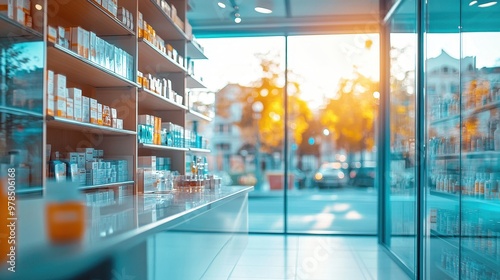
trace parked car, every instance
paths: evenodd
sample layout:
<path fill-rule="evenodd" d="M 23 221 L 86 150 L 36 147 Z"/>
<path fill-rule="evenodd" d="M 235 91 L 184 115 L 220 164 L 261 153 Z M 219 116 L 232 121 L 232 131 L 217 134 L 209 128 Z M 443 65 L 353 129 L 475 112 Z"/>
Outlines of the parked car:
<path fill-rule="evenodd" d="M 350 179 L 349 184 L 353 186 L 368 187 L 374 187 L 375 179 L 375 167 L 369 166 L 365 166 L 363 167 L 355 168 L 351 170 L 349 175 Z"/>
<path fill-rule="evenodd" d="M 313 178 L 313 186 L 322 189 L 337 187 L 341 187 L 346 186 L 349 180 L 347 164 L 338 162 L 331 162 L 322 164 L 320 168 L 314 173 Z"/>

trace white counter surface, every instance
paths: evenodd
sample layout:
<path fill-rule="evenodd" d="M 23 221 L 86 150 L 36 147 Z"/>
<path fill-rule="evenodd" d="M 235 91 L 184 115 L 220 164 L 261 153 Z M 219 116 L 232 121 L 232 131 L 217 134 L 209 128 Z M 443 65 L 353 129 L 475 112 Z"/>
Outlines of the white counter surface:
<path fill-rule="evenodd" d="M 253 191 L 253 187 L 232 186 L 234 187 L 222 187 L 221 192 L 187 193 L 176 192 L 161 194 L 144 194 L 119 198 L 110 205 L 106 206 L 88 206 L 87 223 L 85 238 L 79 244 L 61 245 L 54 245 L 50 243 L 45 232 L 44 199 L 18 200 L 18 212 L 17 245 L 15 274 L 7 270 L 9 265 L 2 264 L 0 268 L 0 279 L 63 279 L 82 272 L 110 256 L 144 241 L 153 234 L 171 229 L 180 224 L 206 212 L 213 208 L 222 206 L 227 202 Z"/>

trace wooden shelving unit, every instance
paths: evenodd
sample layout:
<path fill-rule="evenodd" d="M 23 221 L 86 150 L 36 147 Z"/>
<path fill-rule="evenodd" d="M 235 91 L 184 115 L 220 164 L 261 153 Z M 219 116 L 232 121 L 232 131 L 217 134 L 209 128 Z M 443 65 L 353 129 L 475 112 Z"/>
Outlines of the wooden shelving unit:
<path fill-rule="evenodd" d="M 79 132 L 88 133 L 107 135 L 136 135 L 135 131 L 121 129 L 117 129 L 112 127 L 102 126 L 94 124 L 89 123 L 85 123 L 67 119 L 58 117 L 50 117 L 46 124 L 50 128 L 79 131 Z"/>
<path fill-rule="evenodd" d="M 124 35 L 135 36 L 135 32 L 129 29 L 113 15 L 94 0 L 80 0 L 76 1 L 65 1 L 64 4 L 58 5 L 58 17 L 51 22 L 63 24 L 61 23 L 69 22 L 76 26 L 80 26 L 87 30 L 91 30 L 99 36 L 120 36 Z"/>
<path fill-rule="evenodd" d="M 158 94 L 147 89 L 141 88 L 139 91 L 139 96 L 138 98 L 139 102 L 139 106 L 148 108 L 154 110 L 179 110 L 186 111 L 188 108 L 183 105 L 179 104 L 170 99 L 163 97 Z"/>
<path fill-rule="evenodd" d="M 0 14 L 0 39 L 18 37 L 25 41 L 34 40 L 40 43 L 44 48 L 42 52 L 45 56 L 44 71 L 40 71 L 40 79 L 44 86 L 39 86 L 40 98 L 44 104 L 39 113 L 6 105 L 0 105 L 0 113 L 20 116 L 24 119 L 32 117 L 39 118 L 43 125 L 40 125 L 42 140 L 40 146 L 41 154 L 46 154 L 47 144 L 51 144 L 51 152 L 59 151 L 62 155 L 80 148 L 90 147 L 104 151 L 104 158 L 127 159 L 130 181 L 79 187 L 82 191 L 90 192 L 102 189 L 112 189 L 118 186 L 133 186 L 136 192 L 137 157 L 143 155 L 154 155 L 172 158 L 174 168 L 182 174 L 186 172 L 185 158 L 187 153 L 210 153 L 211 150 L 143 144 L 138 143 L 137 123 L 139 114 L 149 114 L 161 117 L 163 122 L 169 122 L 184 127 L 192 119 L 207 121 L 212 120 L 187 108 L 188 88 L 205 88 L 200 78 L 189 74 L 185 66 L 161 51 L 151 43 L 139 37 L 137 22 L 140 13 L 166 43 L 171 44 L 183 59 L 207 59 L 198 43 L 191 41 L 171 15 L 166 13 L 156 0 L 120 0 L 119 5 L 130 11 L 134 25 L 132 29 L 95 0 L 75 0 L 57 4 L 57 13 L 46 16 L 42 27 L 29 28 Z M 183 104 L 144 88 L 136 82 L 136 77 L 124 77 L 98 64 L 59 44 L 49 42 L 47 38 L 48 27 L 81 27 L 134 57 L 133 73 L 140 71 L 145 74 L 151 74 L 157 78 L 170 79 L 173 90 L 183 98 Z M 43 72 L 48 70 L 66 76 L 67 88 L 75 87 L 81 89 L 83 95 L 97 100 L 97 102 L 117 109 L 119 118 L 123 120 L 125 130 L 46 115 L 47 101 L 47 82 Z M 187 0 L 174 0 L 167 3 L 175 5 L 179 19 L 186 22 Z M 19 193 L 43 193 L 45 186 L 30 186 Z M 43 7 L 50 9 L 48 0 L 32 1 L 32 5 L 43 3 Z M 43 171 L 47 169 L 48 163 L 41 159 Z M 50 181 L 46 174 L 42 174 L 43 182 Z"/>
<path fill-rule="evenodd" d="M 137 83 L 127 79 L 104 67 L 85 58 L 70 50 L 56 44 L 49 44 L 47 64 L 48 68 L 56 73 L 60 73 L 70 77 L 71 81 L 81 84 L 86 84 L 90 86 L 98 88 L 121 87 L 138 87 Z"/>
<path fill-rule="evenodd" d="M 160 52 L 156 47 L 149 42 L 145 40 L 139 39 L 139 68 L 149 69 L 148 73 L 149 72 L 160 73 L 182 73 L 186 72 L 186 69 L 173 60 L 173 59 L 165 54 Z"/>

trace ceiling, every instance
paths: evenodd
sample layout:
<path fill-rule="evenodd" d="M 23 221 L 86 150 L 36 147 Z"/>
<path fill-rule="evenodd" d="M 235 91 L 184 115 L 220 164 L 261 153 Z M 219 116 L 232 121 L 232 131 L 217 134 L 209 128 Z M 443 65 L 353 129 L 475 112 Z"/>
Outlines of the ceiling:
<path fill-rule="evenodd" d="M 222 0 L 227 5 L 224 10 L 217 5 L 218 0 L 188 0 L 188 19 L 193 28 L 193 33 L 198 37 L 210 37 L 256 35 L 276 35 L 314 33 L 370 33 L 378 31 L 379 21 L 379 0 L 272 0 L 274 8 L 272 14 L 261 14 L 254 11 L 256 0 Z M 238 5 L 242 20 L 240 24 L 235 23 L 231 15 L 233 11 L 232 4 Z"/>

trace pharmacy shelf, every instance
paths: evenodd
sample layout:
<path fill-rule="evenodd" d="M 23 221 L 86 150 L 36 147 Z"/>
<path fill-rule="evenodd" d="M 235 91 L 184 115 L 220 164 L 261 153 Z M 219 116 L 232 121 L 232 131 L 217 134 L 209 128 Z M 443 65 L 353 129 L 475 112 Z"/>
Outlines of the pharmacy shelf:
<path fill-rule="evenodd" d="M 67 1 L 63 4 L 58 5 L 58 18 L 66 21 L 71 22 L 72 26 L 79 26 L 87 30 L 95 33 L 99 36 L 116 36 L 127 35 L 134 36 L 135 32 L 127 28 L 121 21 L 100 5 L 93 0 L 79 0 L 77 1 Z M 49 25 L 51 25 L 51 19 L 55 17 L 49 17 Z"/>
<path fill-rule="evenodd" d="M 432 190 L 430 192 L 431 195 L 440 197 L 456 201 L 460 200 L 464 203 L 473 203 L 477 205 L 499 207 L 500 205 L 500 200 L 490 200 L 472 197 L 472 196 L 463 195 L 461 196 L 457 194 L 441 192 Z"/>
<path fill-rule="evenodd" d="M 441 265 L 436 265 L 436 268 L 439 270 L 448 277 L 449 277 L 449 279 L 457 280 L 459 279 L 458 276 L 455 276 L 448 271 L 444 269 Z"/>
<path fill-rule="evenodd" d="M 212 121 L 212 118 L 211 118 L 193 110 L 189 109 L 187 114 L 186 117 L 188 121 Z"/>
<path fill-rule="evenodd" d="M 461 154 L 457 153 L 453 154 L 449 154 L 431 155 L 430 158 L 438 160 L 439 159 L 457 159 L 461 156 L 467 158 L 489 158 L 493 157 L 498 158 L 500 157 L 500 151 L 479 151 L 475 152 L 462 152 Z"/>
<path fill-rule="evenodd" d="M 500 108 L 500 99 L 499 101 L 491 102 L 482 106 L 477 107 L 472 109 L 464 110 L 462 114 L 462 118 L 465 119 L 476 115 L 480 113 Z M 454 120 L 456 121 L 460 120 L 460 115 L 452 115 L 454 116 L 450 116 L 443 118 L 437 119 L 430 122 L 431 125 L 434 125 Z"/>
<path fill-rule="evenodd" d="M 59 117 L 47 116 L 47 126 L 50 128 L 54 128 L 68 130 L 79 131 L 83 133 L 88 133 L 104 135 L 136 135 L 135 131 L 119 129 L 111 127 L 104 126 L 76 121 Z"/>
<path fill-rule="evenodd" d="M 138 146 L 139 149 L 144 149 L 157 150 L 170 151 L 174 151 L 185 152 L 189 150 L 186 148 L 173 147 L 167 146 L 150 144 L 146 144 L 140 143 Z"/>
<path fill-rule="evenodd" d="M 452 116 L 451 116 L 434 120 L 433 119 L 430 123 L 432 126 L 435 125 L 448 122 L 453 120 L 457 120 L 458 121 L 460 117 L 460 115 L 454 115 Z"/>
<path fill-rule="evenodd" d="M 138 43 L 139 55 L 139 69 L 145 72 L 152 73 L 185 73 L 186 69 L 173 60 L 172 58 L 161 52 L 153 45 L 148 41 L 144 40 L 141 38 Z"/>
<path fill-rule="evenodd" d="M 206 88 L 206 87 L 203 82 L 199 78 L 192 75 L 187 75 L 187 88 Z"/>
<path fill-rule="evenodd" d="M 442 234 L 434 230 L 431 230 L 431 235 L 438 238 L 450 246 L 456 249 L 460 248 L 463 253 L 471 257 L 479 262 L 484 264 L 490 268 L 494 269 L 496 271 L 500 272 L 500 266 L 498 266 L 498 261 L 489 256 L 485 256 L 485 253 L 481 251 L 473 249 L 463 245 L 463 241 L 458 241 L 459 239 L 464 241 L 464 238 L 481 238 L 476 236 L 451 236 Z M 496 242 L 496 237 L 490 237 L 495 239 Z"/>
<path fill-rule="evenodd" d="M 138 99 L 139 107 L 148 109 L 161 111 L 170 110 L 181 110 L 186 111 L 188 108 L 183 105 L 179 104 L 170 99 L 163 97 L 158 94 L 147 89 L 141 88 L 139 91 Z"/>
<path fill-rule="evenodd" d="M 41 118 L 44 116 L 40 113 L 37 113 L 29 110 L 18 108 L 8 106 L 4 106 L 0 105 L 0 113 L 12 114 L 15 115 L 20 116 L 24 116 L 37 117 Z"/>
<path fill-rule="evenodd" d="M 189 148 L 189 151 L 192 153 L 209 153 L 212 151 L 208 149 L 194 148 Z"/>
<path fill-rule="evenodd" d="M 472 109 L 466 110 L 463 113 L 463 118 L 467 118 L 483 112 L 489 111 L 491 110 L 500 108 L 500 100 L 493 102 L 491 102 L 482 106 L 477 107 Z"/>
<path fill-rule="evenodd" d="M 143 19 L 151 26 L 155 29 L 157 35 L 158 35 L 164 40 L 187 40 L 187 36 L 181 28 L 177 26 L 169 15 L 167 15 L 157 3 L 156 0 L 139 0 L 139 10 L 143 15 Z"/>
<path fill-rule="evenodd" d="M 191 40 L 190 39 L 187 43 L 187 57 L 193 59 L 208 59 L 201 48 L 200 47 L 198 43 Z"/>
<path fill-rule="evenodd" d="M 430 230 L 431 236 L 434 237 L 435 237 L 447 244 L 451 247 L 458 249 L 459 245 L 459 241 L 460 236 L 456 235 L 451 235 L 443 234 L 435 230 Z"/>
<path fill-rule="evenodd" d="M 47 65 L 48 69 L 53 71 L 58 74 L 64 74 L 72 82 L 89 85 L 98 88 L 121 87 L 138 87 L 138 84 L 119 75 L 108 69 L 81 56 L 74 52 L 56 44 L 49 43 Z"/>
<path fill-rule="evenodd" d="M 5 14 L 1 13 L 0 16 L 0 38 L 11 38 L 15 37 L 16 38 L 15 42 L 18 43 L 20 39 L 17 37 L 22 37 L 27 41 L 31 41 L 35 39 L 40 41 L 43 40 L 43 34 L 31 28 L 25 26 L 7 17 Z"/>
<path fill-rule="evenodd" d="M 81 186 L 77 188 L 80 190 L 92 190 L 94 189 L 109 188 L 124 185 L 131 185 L 136 183 L 133 181 L 122 181 L 124 182 L 119 182 L 113 183 L 103 184 L 87 186 Z"/>
<path fill-rule="evenodd" d="M 484 251 L 480 251 L 470 248 L 466 246 L 461 246 L 462 252 L 464 254 L 472 257 L 478 262 L 485 265 L 498 273 L 500 273 L 500 269 L 499 262 L 493 258 L 489 256 L 486 256 Z M 494 238 L 493 242 L 495 242 L 499 240 L 495 237 L 491 237 L 489 238 Z M 478 238 L 480 237 L 475 237 Z"/>

